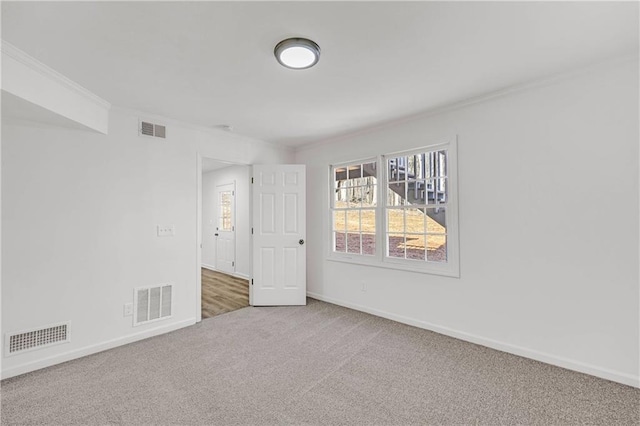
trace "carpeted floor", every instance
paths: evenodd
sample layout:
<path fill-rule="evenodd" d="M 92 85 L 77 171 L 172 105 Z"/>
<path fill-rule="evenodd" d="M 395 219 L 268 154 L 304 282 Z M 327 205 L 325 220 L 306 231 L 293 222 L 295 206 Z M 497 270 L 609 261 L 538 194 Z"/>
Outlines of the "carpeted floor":
<path fill-rule="evenodd" d="M 2 382 L 2 424 L 164 425 L 303 424 L 396 425 L 425 424 L 513 424 L 568 425 L 573 424 L 638 425 L 640 421 L 640 390 L 518 357 L 312 299 L 306 307 L 245 308 L 209 319 L 191 327 L 11 379 Z"/>

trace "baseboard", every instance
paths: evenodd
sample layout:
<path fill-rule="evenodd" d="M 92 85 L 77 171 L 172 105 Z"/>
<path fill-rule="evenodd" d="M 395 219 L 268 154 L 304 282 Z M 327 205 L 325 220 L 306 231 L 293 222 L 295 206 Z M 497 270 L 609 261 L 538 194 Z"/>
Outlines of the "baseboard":
<path fill-rule="evenodd" d="M 232 275 L 238 278 L 245 279 L 245 280 L 249 280 L 250 277 L 247 275 L 240 273 L 234 273 Z"/>
<path fill-rule="evenodd" d="M 201 266 L 202 268 L 207 269 L 212 271 L 216 271 L 215 266 L 210 265 L 202 263 Z"/>
<path fill-rule="evenodd" d="M 229 275 L 239 278 L 247 280 L 249 279 L 249 276 L 241 273 L 235 272 L 231 273 L 218 271 L 214 266 L 206 264 L 202 263 L 204 264 L 201 264 L 201 267 L 212 271 L 219 272 Z"/>
<path fill-rule="evenodd" d="M 308 297 L 367 313 L 416 327 L 425 329 L 462 340 L 512 354 L 535 360 L 560 367 L 594 376 L 630 386 L 640 388 L 640 377 L 629 374 L 607 369 L 570 359 L 491 339 L 423 321 L 371 308 L 365 306 L 339 300 L 312 292 L 307 292 Z"/>
<path fill-rule="evenodd" d="M 189 319 L 158 327 L 121 337 L 97 344 L 88 346 L 50 357 L 35 361 L 22 364 L 2 371 L 1 378 L 4 379 L 12 377 L 72 360 L 134 342 L 169 332 L 197 323 L 194 317 Z"/>

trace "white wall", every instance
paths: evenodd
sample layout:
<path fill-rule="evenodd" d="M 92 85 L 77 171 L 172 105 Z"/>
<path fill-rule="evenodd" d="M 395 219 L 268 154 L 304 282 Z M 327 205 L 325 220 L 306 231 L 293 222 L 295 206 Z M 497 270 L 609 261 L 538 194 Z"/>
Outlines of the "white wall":
<path fill-rule="evenodd" d="M 199 302 L 196 292 L 197 265 L 196 256 L 197 153 L 237 164 L 291 162 L 292 152 L 266 143 L 212 130 L 200 130 L 167 120 L 167 140 L 138 136 L 138 115 L 122 110 L 111 110 L 109 135 L 31 124 L 2 122 L 2 333 L 25 330 L 63 321 L 71 321 L 72 343 L 3 358 L 3 377 L 10 376 L 150 335 L 194 323 Z M 132 317 L 123 317 L 123 304 L 133 300 L 133 287 L 174 282 L 175 309 L 172 319 L 132 328 Z M 175 237 L 156 237 L 157 224 L 175 224 Z"/>
<path fill-rule="evenodd" d="M 231 166 L 225 168 L 204 173 L 202 177 L 202 215 L 203 231 L 202 240 L 203 244 L 202 255 L 202 263 L 204 267 L 215 268 L 216 264 L 216 248 L 214 235 L 218 221 L 217 202 L 217 186 L 235 182 L 236 188 L 235 205 L 236 255 L 235 274 L 248 279 L 251 274 L 250 268 L 251 238 L 250 205 L 251 192 L 250 183 L 251 168 L 247 166 Z"/>
<path fill-rule="evenodd" d="M 639 362 L 639 314 L 638 237 L 639 233 L 638 172 L 638 59 L 614 62 L 546 84 L 445 112 L 408 121 L 298 150 L 295 161 L 307 164 L 308 178 L 308 287 L 309 295 L 533 358 L 638 386 Z M 458 136 L 461 275 L 459 279 L 328 261 L 328 164 L 427 145 L 453 135 Z M 361 290 L 361 280 L 369 283 L 365 292 Z M 490 190 L 492 181 L 499 187 Z"/>

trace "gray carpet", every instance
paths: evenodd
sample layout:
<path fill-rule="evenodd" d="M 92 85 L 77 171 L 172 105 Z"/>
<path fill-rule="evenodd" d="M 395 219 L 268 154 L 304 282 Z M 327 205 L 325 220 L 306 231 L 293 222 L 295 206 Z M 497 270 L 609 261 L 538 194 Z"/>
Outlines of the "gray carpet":
<path fill-rule="evenodd" d="M 420 424 L 557 424 L 639 425 L 640 421 L 640 390 L 501 352 L 311 299 L 307 307 L 246 308 L 206 320 L 188 328 L 3 381 L 2 386 L 2 424 L 81 424 L 85 425 L 126 424 L 230 425 L 305 424 L 401 425 Z"/>

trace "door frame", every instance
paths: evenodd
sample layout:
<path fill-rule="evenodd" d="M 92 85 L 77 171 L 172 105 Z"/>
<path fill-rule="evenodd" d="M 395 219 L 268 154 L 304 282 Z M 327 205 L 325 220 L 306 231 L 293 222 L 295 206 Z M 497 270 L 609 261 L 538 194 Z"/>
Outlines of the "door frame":
<path fill-rule="evenodd" d="M 240 163 L 217 158 L 212 156 L 204 155 L 199 150 L 196 154 L 196 190 L 197 194 L 196 207 L 196 263 L 195 267 L 196 275 L 196 322 L 202 321 L 202 308 L 201 304 L 202 296 L 202 277 L 201 273 L 202 261 L 202 232 L 203 228 L 202 217 L 202 164 L 204 158 L 213 160 L 233 166 L 248 166 L 248 173 L 251 173 L 251 168 L 252 164 L 248 163 Z M 251 306 L 253 298 L 251 285 L 249 285 L 249 303 Z M 249 271 L 253 271 L 253 258 L 249 255 Z M 251 213 L 253 210 L 251 194 L 249 194 L 249 208 Z M 252 240 L 249 247 L 252 252 Z M 251 187 L 247 189 L 251 192 Z M 237 184 L 235 189 L 237 192 Z"/>

